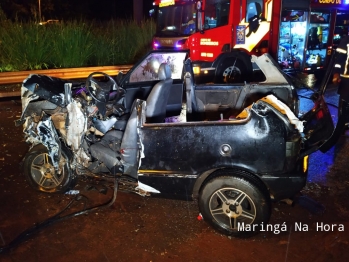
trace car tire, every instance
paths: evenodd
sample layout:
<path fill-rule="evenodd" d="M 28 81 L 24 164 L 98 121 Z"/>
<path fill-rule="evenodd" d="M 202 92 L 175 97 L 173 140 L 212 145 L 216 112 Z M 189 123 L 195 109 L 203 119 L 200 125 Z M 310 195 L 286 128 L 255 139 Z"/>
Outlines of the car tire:
<path fill-rule="evenodd" d="M 220 67 L 216 76 L 216 83 L 243 83 L 243 82 L 248 80 L 248 74 L 247 69 L 244 63 L 240 60 L 235 58 L 231 58 L 230 60 L 225 60 Z"/>
<path fill-rule="evenodd" d="M 32 188 L 38 191 L 48 193 L 63 193 L 74 187 L 76 183 L 76 177 L 70 169 L 69 160 L 66 154 L 62 150 L 60 163 L 61 169 L 61 174 L 58 174 L 55 170 L 53 166 L 47 150 L 44 145 L 37 145 L 30 150 L 25 157 L 23 165 L 23 171 L 26 178 Z"/>
<path fill-rule="evenodd" d="M 217 230 L 226 235 L 237 237 L 247 237 L 259 232 L 261 226 L 265 225 L 269 220 L 271 212 L 271 207 L 270 198 L 267 190 L 263 183 L 251 174 L 243 172 L 225 171 L 219 171 L 214 178 L 205 183 L 200 192 L 199 199 L 199 209 L 204 220 Z"/>

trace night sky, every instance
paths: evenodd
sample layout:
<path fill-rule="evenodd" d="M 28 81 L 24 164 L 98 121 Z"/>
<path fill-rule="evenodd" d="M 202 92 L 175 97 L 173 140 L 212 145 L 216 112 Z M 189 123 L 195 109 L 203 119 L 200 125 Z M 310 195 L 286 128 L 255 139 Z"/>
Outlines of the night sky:
<path fill-rule="evenodd" d="M 120 18 L 125 19 L 132 19 L 133 13 L 133 0 L 40 0 L 41 4 L 41 13 L 44 20 L 50 19 L 69 20 L 84 18 L 84 19 L 107 20 L 112 18 L 116 19 Z M 0 0 L 0 6 L 3 10 L 9 19 L 15 19 L 15 17 L 25 20 L 32 19 L 35 17 L 39 10 L 38 6 L 39 0 Z M 152 7 L 153 0 L 143 0 L 143 12 L 145 17 L 149 17 L 149 11 Z"/>

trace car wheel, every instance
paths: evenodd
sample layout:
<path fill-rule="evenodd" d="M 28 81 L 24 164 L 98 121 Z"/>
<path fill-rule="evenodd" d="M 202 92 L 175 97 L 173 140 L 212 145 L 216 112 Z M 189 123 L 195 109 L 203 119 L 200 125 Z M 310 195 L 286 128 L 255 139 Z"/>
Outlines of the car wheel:
<path fill-rule="evenodd" d="M 270 198 L 267 190 L 263 184 L 256 178 L 249 174 L 243 174 L 230 171 L 231 172 L 220 172 L 217 177 L 207 182 L 203 187 L 200 193 L 199 200 L 199 208 L 204 220 L 216 229 L 226 235 L 238 237 L 246 237 L 258 232 L 261 225 L 268 223 L 271 212 Z"/>
<path fill-rule="evenodd" d="M 246 67 L 242 61 L 241 60 L 237 60 L 233 57 L 231 60 L 223 62 L 222 66 L 220 68 L 216 77 L 216 82 L 219 83 L 242 83 L 247 80 L 247 76 Z"/>
<path fill-rule="evenodd" d="M 27 154 L 24 160 L 23 169 L 24 167 L 24 174 L 29 183 L 31 187 L 38 191 L 42 192 L 51 193 L 63 193 L 75 186 L 76 178 L 73 174 L 70 168 L 69 163 L 68 157 L 62 152 L 60 161 L 59 166 L 61 171 L 60 173 L 56 172 L 47 151 L 46 147 L 42 145 L 39 145 L 32 148 Z"/>

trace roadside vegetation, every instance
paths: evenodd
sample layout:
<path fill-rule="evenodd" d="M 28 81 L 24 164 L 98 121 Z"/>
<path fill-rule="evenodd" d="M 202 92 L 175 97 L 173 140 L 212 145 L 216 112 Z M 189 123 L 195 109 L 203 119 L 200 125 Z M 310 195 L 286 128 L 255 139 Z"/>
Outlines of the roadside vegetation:
<path fill-rule="evenodd" d="M 132 20 L 112 20 L 104 23 L 89 21 L 67 21 L 43 25 L 33 22 L 12 22 L 3 18 L 2 20 L 0 15 L 0 72 L 42 69 L 64 68 L 94 66 L 126 64 L 132 64 L 149 50 L 151 49 L 151 41 L 152 37 L 155 32 L 155 23 L 151 20 L 144 20 L 139 24 Z"/>

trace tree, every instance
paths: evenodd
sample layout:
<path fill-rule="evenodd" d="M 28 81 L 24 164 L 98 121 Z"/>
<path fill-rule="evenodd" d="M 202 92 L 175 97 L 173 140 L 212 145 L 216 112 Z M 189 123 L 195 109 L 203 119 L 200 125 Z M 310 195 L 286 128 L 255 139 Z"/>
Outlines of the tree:
<path fill-rule="evenodd" d="M 9 19 L 14 20 L 19 18 L 21 20 L 26 20 L 29 18 L 30 14 L 30 1 L 26 3 L 23 3 L 20 1 L 2 0 L 0 4 L 3 11 Z"/>

